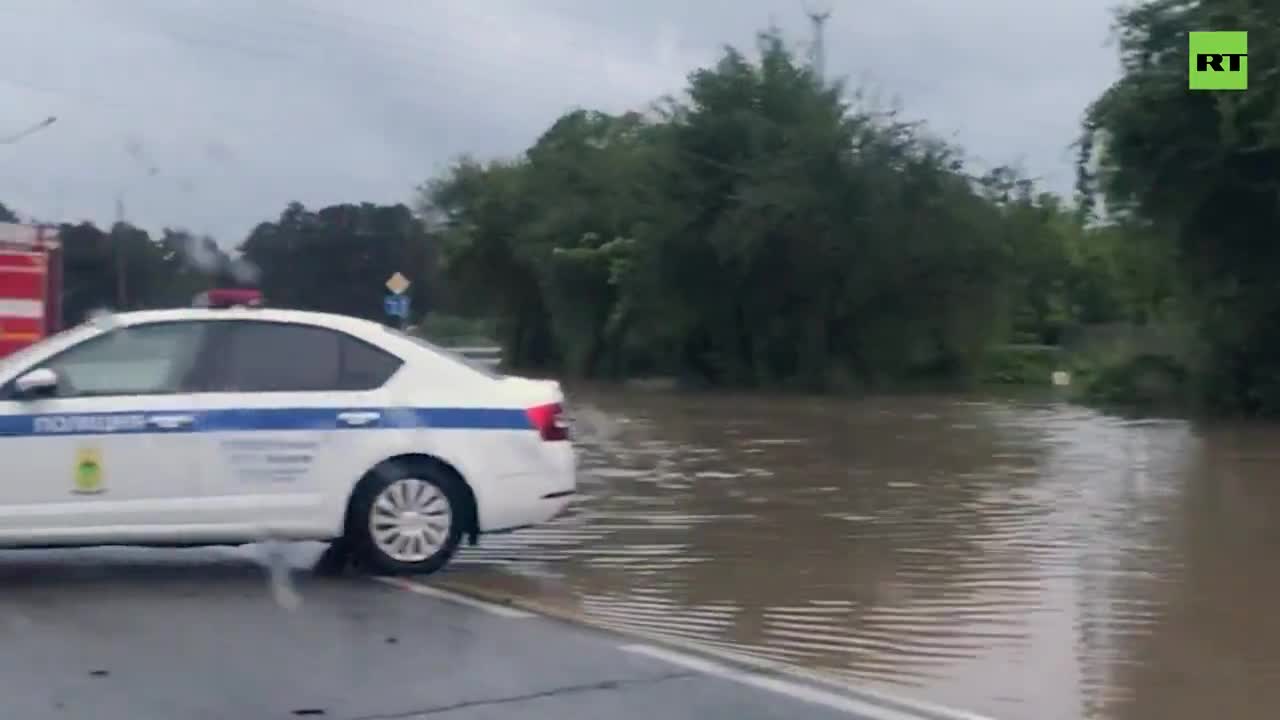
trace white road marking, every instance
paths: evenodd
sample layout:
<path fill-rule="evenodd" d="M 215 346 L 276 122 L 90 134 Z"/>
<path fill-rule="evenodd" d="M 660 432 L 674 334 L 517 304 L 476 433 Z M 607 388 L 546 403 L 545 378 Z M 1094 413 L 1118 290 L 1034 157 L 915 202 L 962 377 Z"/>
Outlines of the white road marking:
<path fill-rule="evenodd" d="M 391 577 L 374 577 L 377 581 L 420 595 L 434 598 L 472 607 L 497 616 L 509 619 L 526 619 L 536 617 L 535 614 L 519 609 L 479 600 L 457 593 L 425 585 L 401 578 Z"/>
<path fill-rule="evenodd" d="M 757 670 L 736 668 L 728 664 L 647 644 L 626 644 L 618 647 L 625 652 L 648 656 L 707 675 L 758 688 L 804 702 L 822 706 L 866 720 L 994 720 L 989 717 L 947 707 L 884 694 L 869 690 L 850 688 L 847 694 L 823 689 L 816 684 L 809 684 L 765 673 L 779 671 L 768 666 Z M 543 616 L 537 613 L 476 599 L 463 594 L 432 587 L 403 578 L 381 576 L 373 580 L 417 594 L 472 607 L 497 616 L 510 619 L 529 619 Z M 756 665 L 747 658 L 715 648 L 698 646 L 694 652 L 728 658 L 727 662 L 742 663 L 750 667 Z M 588 628 L 594 623 L 585 622 Z"/>
<path fill-rule="evenodd" d="M 781 678 L 738 669 L 709 660 L 649 645 L 629 644 L 620 647 L 624 651 L 657 659 L 704 674 L 765 690 L 808 703 L 822 706 L 868 720 L 991 720 L 975 714 L 922 704 L 912 703 L 917 709 L 908 709 L 905 701 L 885 699 L 885 704 L 864 700 Z"/>

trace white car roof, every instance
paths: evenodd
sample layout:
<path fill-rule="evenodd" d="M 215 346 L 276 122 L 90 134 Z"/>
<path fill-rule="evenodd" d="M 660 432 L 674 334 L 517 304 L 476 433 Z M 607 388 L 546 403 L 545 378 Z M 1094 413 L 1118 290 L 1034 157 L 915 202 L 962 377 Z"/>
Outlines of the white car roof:
<path fill-rule="evenodd" d="M 371 329 L 380 330 L 385 326 L 365 319 L 330 313 L 285 309 L 236 307 L 232 308 L 184 308 L 132 311 L 112 314 L 111 318 L 119 324 L 128 325 L 170 321 L 217 319 L 258 320 L 316 325 L 349 331 L 358 334 L 363 334 Z"/>
<path fill-rule="evenodd" d="M 408 341 L 398 336 L 387 327 L 371 320 L 331 313 L 285 309 L 233 307 L 229 308 L 180 308 L 134 311 L 110 314 L 107 325 L 126 326 L 163 322 L 201 320 L 255 320 L 318 326 L 343 331 L 389 349 L 402 348 Z"/>

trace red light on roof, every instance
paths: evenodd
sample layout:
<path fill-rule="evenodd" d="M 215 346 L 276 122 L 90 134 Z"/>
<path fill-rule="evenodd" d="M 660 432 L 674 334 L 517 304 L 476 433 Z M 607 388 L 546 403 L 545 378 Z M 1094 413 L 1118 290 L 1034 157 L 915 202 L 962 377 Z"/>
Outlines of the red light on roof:
<path fill-rule="evenodd" d="M 194 307 L 227 308 L 239 306 L 245 306 L 254 307 L 262 305 L 262 295 L 259 290 L 251 289 L 239 289 L 228 288 L 224 289 L 214 289 L 197 295 L 193 302 Z"/>

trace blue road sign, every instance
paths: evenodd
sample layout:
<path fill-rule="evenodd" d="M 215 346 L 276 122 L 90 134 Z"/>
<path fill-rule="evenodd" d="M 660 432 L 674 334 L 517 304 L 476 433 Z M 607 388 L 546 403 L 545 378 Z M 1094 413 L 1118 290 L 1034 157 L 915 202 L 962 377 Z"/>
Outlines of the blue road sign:
<path fill-rule="evenodd" d="M 408 296 L 404 295 L 389 294 L 384 299 L 384 309 L 387 315 L 394 317 L 403 318 L 408 317 L 410 304 Z"/>

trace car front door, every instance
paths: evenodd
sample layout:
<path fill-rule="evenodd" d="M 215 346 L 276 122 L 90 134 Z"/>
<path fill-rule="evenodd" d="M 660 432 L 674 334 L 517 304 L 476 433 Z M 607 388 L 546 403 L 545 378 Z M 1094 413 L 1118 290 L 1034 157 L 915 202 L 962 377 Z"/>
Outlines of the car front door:
<path fill-rule="evenodd" d="M 190 393 L 198 382 L 209 324 L 198 322 L 161 322 L 114 327 L 15 371 L 0 389 L 0 541 L 25 544 L 147 540 L 171 534 L 189 519 L 190 502 L 201 485 L 195 432 L 199 408 Z M 17 379 L 36 369 L 53 370 L 58 386 L 38 395 L 24 396 L 17 388 Z"/>
<path fill-rule="evenodd" d="M 218 392 L 206 396 L 208 413 L 202 436 L 205 469 L 203 497 L 200 502 L 201 520 L 264 536 L 312 536 L 340 514 L 352 485 L 370 468 L 368 458 L 377 455 L 368 433 L 385 426 L 383 385 L 400 366 L 402 360 L 342 332 L 309 324 L 238 319 L 219 322 L 215 360 Z"/>

